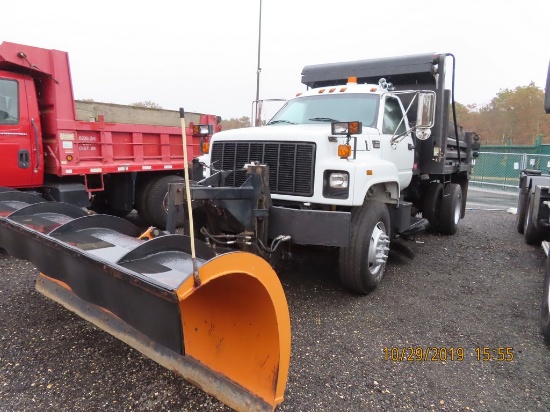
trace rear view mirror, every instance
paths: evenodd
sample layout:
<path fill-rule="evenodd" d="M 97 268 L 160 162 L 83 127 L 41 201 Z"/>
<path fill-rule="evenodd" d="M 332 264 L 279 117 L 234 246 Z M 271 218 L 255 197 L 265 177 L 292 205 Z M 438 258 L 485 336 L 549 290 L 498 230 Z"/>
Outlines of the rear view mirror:
<path fill-rule="evenodd" d="M 418 102 L 417 113 L 416 128 L 430 128 L 433 126 L 435 117 L 435 103 L 436 97 L 434 92 L 422 92 L 418 94 Z"/>

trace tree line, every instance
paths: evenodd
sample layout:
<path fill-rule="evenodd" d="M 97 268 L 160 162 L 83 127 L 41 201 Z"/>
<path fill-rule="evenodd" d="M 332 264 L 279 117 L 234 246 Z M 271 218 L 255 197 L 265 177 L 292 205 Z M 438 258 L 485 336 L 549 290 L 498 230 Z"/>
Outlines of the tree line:
<path fill-rule="evenodd" d="M 479 106 L 475 104 L 465 105 L 456 103 L 457 120 L 459 124 L 463 126 L 465 130 L 478 132 L 483 144 L 508 145 L 533 145 L 538 136 L 542 136 L 542 143 L 550 144 L 550 115 L 546 115 L 544 111 L 544 91 L 532 82 L 526 86 L 519 86 L 514 89 L 503 89 L 487 104 Z"/>

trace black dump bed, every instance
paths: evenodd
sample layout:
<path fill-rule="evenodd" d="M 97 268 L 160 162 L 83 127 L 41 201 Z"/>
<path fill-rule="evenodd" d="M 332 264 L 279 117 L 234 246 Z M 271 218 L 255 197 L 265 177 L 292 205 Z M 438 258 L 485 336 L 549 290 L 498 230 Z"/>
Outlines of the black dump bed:
<path fill-rule="evenodd" d="M 305 66 L 302 72 L 302 83 L 312 88 L 329 86 L 347 83 L 348 76 L 357 77 L 358 83 L 365 83 L 378 84 L 379 78 L 386 78 L 387 82 L 392 82 L 397 90 L 405 90 L 422 88 L 435 91 L 436 81 L 434 74 L 435 67 L 438 63 L 438 55 L 432 53 L 414 55 L 353 61 L 351 62 L 333 63 Z"/>

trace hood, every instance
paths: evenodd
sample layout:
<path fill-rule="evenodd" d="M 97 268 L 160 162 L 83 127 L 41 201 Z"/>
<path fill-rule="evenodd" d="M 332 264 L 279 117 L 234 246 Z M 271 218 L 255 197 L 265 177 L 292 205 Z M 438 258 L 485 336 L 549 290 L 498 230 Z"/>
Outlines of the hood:
<path fill-rule="evenodd" d="M 302 140 L 309 141 L 331 136 L 331 126 L 329 122 L 325 124 L 309 124 L 287 125 L 271 125 L 259 127 L 252 127 L 235 129 L 219 132 L 213 135 L 213 141 L 222 139 L 225 140 L 287 140 L 290 138 L 293 140 Z M 374 128 L 363 128 L 363 135 L 379 134 L 378 130 Z"/>

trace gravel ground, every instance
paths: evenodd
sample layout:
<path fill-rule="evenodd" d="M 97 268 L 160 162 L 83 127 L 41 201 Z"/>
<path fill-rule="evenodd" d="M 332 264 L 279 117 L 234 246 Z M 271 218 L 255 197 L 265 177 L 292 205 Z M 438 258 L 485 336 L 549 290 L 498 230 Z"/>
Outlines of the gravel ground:
<path fill-rule="evenodd" d="M 542 248 L 527 246 L 515 229 L 515 216 L 504 212 L 472 210 L 460 224 L 458 233 L 451 237 L 422 234 L 405 243 L 417 254 L 413 261 L 395 255 L 391 256 L 385 276 L 379 288 L 366 297 L 350 295 L 339 286 L 335 253 L 307 248 L 293 248 L 293 258 L 275 264 L 289 301 L 292 326 L 292 359 L 285 401 L 277 411 L 403 411 L 547 411 L 550 407 L 550 354 L 539 333 L 539 301 L 541 297 L 545 257 Z M 35 270 L 31 264 L 0 255 L 0 411 L 172 410 L 177 411 L 224 411 L 228 408 L 120 342 L 34 291 Z M 427 361 L 386 360 L 384 348 L 409 348 L 447 348 L 447 361 L 431 360 L 434 352 L 430 350 Z M 513 357 L 511 361 L 477 361 L 476 348 L 508 348 Z M 461 347 L 464 360 L 456 360 Z"/>

